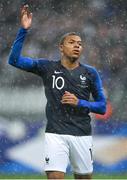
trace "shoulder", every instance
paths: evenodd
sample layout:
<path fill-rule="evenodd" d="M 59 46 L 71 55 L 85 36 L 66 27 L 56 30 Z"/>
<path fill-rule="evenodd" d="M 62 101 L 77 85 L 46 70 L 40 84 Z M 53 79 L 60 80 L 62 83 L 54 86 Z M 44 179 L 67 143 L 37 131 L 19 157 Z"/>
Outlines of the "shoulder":
<path fill-rule="evenodd" d="M 38 64 L 46 64 L 50 63 L 50 60 L 49 60 L 45 58 L 39 58 L 38 60 Z"/>
<path fill-rule="evenodd" d="M 81 64 L 81 66 L 85 68 L 88 72 L 94 74 L 98 74 L 98 73 L 95 67 L 85 64 Z"/>
<path fill-rule="evenodd" d="M 45 58 L 41 58 L 39 59 L 38 60 L 38 64 L 41 65 L 54 65 L 58 63 L 58 61 L 50 60 Z"/>
<path fill-rule="evenodd" d="M 81 65 L 85 68 L 85 72 L 86 70 L 89 76 L 90 76 L 93 82 L 95 82 L 97 79 L 97 82 L 100 78 L 100 77 L 99 73 L 95 67 L 85 64 L 83 64 Z"/>
<path fill-rule="evenodd" d="M 50 60 L 45 58 L 41 58 L 40 60 L 39 58 L 37 63 L 38 69 L 43 69 L 47 71 L 48 71 L 52 69 L 53 69 L 58 66 L 58 61 Z"/>

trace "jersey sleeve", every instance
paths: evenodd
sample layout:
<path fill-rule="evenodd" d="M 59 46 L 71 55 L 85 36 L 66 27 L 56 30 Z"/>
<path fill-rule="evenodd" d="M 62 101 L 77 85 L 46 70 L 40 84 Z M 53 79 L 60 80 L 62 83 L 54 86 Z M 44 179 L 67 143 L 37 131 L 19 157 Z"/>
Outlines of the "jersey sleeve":
<path fill-rule="evenodd" d="M 102 85 L 102 82 L 98 73 L 94 67 L 92 70 L 92 79 L 91 92 L 94 99 L 94 100 L 95 101 L 91 102 L 85 100 L 79 99 L 78 106 L 86 107 L 89 108 L 90 111 L 96 113 L 101 114 L 105 114 L 106 110 L 106 97 L 105 97 Z"/>
<path fill-rule="evenodd" d="M 24 29 L 25 28 L 20 28 L 20 29 L 15 40 L 11 49 L 11 51 L 9 55 L 9 58 L 8 63 L 11 65 L 26 71 L 34 73 L 39 75 L 45 71 L 45 65 L 49 63 L 51 61 L 49 61 L 45 59 L 36 59 L 28 57 L 25 57 L 21 56 L 22 46 L 23 48 L 23 43 L 24 41 L 28 30 Z"/>

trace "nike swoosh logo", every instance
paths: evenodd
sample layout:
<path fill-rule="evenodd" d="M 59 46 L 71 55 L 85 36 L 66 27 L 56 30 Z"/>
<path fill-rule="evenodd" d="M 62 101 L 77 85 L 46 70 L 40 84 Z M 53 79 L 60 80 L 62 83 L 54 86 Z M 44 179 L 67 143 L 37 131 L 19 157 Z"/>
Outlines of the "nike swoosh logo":
<path fill-rule="evenodd" d="M 59 74 L 64 72 L 58 71 L 54 71 L 55 74 Z"/>

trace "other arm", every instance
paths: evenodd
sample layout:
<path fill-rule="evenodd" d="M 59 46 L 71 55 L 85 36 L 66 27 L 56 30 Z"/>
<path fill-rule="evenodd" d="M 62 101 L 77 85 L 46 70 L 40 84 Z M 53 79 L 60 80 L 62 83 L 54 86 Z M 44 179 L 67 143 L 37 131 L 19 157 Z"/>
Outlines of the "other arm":
<path fill-rule="evenodd" d="M 106 110 L 106 97 L 105 97 L 102 85 L 102 82 L 97 71 L 94 69 L 93 71 L 94 77 L 92 85 L 92 95 L 94 99 L 94 102 L 90 102 L 85 100 L 79 99 L 78 104 L 79 107 L 87 107 L 89 108 L 91 112 L 101 114 L 105 114 Z"/>
<path fill-rule="evenodd" d="M 94 100 L 94 102 L 90 102 L 86 100 L 80 99 L 78 99 L 75 95 L 71 93 L 66 91 L 62 98 L 61 102 L 63 103 L 61 104 L 68 104 L 80 107 L 89 108 L 90 112 L 92 112 L 100 114 L 105 114 L 106 110 L 106 99 L 104 95 L 103 90 L 102 83 L 100 78 L 99 75 L 95 69 L 94 76 L 94 81 L 92 89 L 92 93 Z"/>

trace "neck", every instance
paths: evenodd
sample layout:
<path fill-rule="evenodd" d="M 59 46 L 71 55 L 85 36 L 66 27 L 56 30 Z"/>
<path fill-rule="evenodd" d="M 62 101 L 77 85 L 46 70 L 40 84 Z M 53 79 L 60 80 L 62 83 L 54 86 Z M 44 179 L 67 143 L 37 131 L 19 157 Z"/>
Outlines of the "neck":
<path fill-rule="evenodd" d="M 61 64 L 66 68 L 71 70 L 74 69 L 79 66 L 79 61 L 77 60 L 74 61 L 67 58 L 63 58 L 62 56 L 61 60 Z"/>

